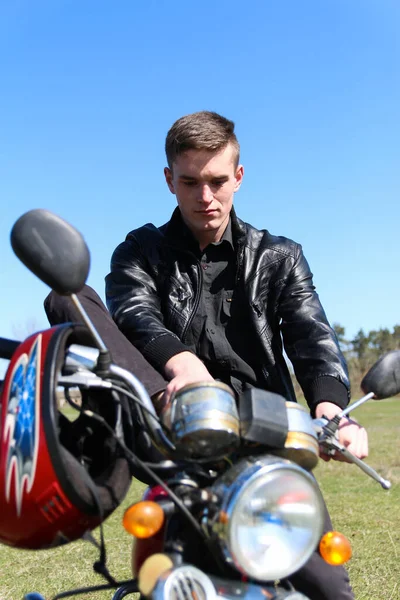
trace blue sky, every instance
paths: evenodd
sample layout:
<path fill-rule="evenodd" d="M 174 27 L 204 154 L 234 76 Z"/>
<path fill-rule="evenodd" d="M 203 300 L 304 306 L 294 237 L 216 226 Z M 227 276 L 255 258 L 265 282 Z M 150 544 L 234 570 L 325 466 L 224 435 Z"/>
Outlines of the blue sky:
<path fill-rule="evenodd" d="M 240 217 L 256 226 L 301 242 L 314 274 L 316 285 L 330 322 L 341 322 L 350 338 L 361 328 L 367 330 L 400 324 L 399 222 L 400 218 L 400 60 L 399 42 L 400 6 L 397 0 L 261 0 L 145 1 L 3 0 L 0 5 L 0 261 L 2 287 L 0 321 L 0 336 L 16 337 L 33 324 L 40 328 L 47 325 L 41 304 L 48 290 L 18 262 L 9 245 L 9 232 L 16 219 L 30 208 L 45 207 L 70 221 L 83 233 L 93 255 L 89 283 L 102 295 L 111 252 L 130 230 L 148 221 L 163 224 L 176 204 L 163 179 L 165 133 L 179 116 L 204 109 L 215 110 L 235 121 L 246 177 L 234 203 Z"/>

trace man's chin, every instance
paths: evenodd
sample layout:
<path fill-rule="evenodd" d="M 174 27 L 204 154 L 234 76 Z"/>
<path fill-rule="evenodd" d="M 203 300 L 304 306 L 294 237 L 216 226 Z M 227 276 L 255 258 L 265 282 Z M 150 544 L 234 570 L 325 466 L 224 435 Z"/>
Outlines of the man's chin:
<path fill-rule="evenodd" d="M 198 229 L 199 231 L 208 232 L 218 232 L 221 228 L 221 223 L 217 222 L 213 222 L 211 221 L 209 222 L 204 224 Z"/>

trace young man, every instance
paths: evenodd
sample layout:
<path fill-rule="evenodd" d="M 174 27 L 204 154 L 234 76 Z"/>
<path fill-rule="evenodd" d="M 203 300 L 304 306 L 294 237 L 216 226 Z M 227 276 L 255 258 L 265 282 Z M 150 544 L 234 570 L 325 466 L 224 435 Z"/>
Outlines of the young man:
<path fill-rule="evenodd" d="M 281 394 L 290 400 L 296 400 L 283 353 L 282 340 L 313 415 L 332 417 L 348 404 L 349 386 L 346 365 L 313 286 L 312 275 L 299 245 L 287 238 L 274 236 L 265 230 L 258 230 L 237 217 L 233 208 L 234 193 L 241 187 L 244 171 L 239 162 L 239 147 L 232 122 L 215 113 L 205 111 L 180 118 L 171 128 L 166 139 L 167 166 L 165 177 L 169 189 L 176 197 L 178 205 L 168 223 L 159 228 L 149 224 L 129 233 L 113 254 L 110 273 L 106 279 L 107 305 L 118 327 L 154 368 L 169 382 L 161 402 L 166 404 L 174 391 L 189 383 L 219 378 L 239 392 L 249 386 L 264 388 Z M 340 567 L 328 567 L 317 553 L 293 579 L 294 586 L 314 600 L 353 599 L 345 570 Z M 353 422 L 344 418 L 339 429 L 340 441 L 359 458 L 366 457 L 368 450 L 366 431 Z"/>
<path fill-rule="evenodd" d="M 348 404 L 349 388 L 346 366 L 335 336 L 328 323 L 315 291 L 310 270 L 299 245 L 287 238 L 273 236 L 265 230 L 258 230 L 238 219 L 233 208 L 233 198 L 243 179 L 243 168 L 239 163 L 239 147 L 232 122 L 215 113 L 201 112 L 181 118 L 170 129 L 166 142 L 168 166 L 165 170 L 167 185 L 177 199 L 178 206 L 167 224 L 159 228 L 149 224 L 131 232 L 113 254 L 110 273 L 106 279 L 107 303 L 118 329 L 96 293 L 87 286 L 79 296 L 117 363 L 137 374 L 161 410 L 174 391 L 189 383 L 217 378 L 230 385 L 238 392 L 250 386 L 264 388 L 281 394 L 290 400 L 295 400 L 292 383 L 283 354 L 282 339 L 312 413 L 332 417 Z M 316 552 L 305 566 L 291 579 L 295 587 L 313 600 L 349 600 L 353 598 L 346 571 L 341 567 L 329 567 Z M 339 440 L 361 459 L 368 453 L 366 432 L 353 421 L 343 419 L 339 431 Z M 77 319 L 73 307 L 65 298 L 51 293 L 44 303 L 51 324 Z M 326 514 L 325 530 L 332 528 Z"/>

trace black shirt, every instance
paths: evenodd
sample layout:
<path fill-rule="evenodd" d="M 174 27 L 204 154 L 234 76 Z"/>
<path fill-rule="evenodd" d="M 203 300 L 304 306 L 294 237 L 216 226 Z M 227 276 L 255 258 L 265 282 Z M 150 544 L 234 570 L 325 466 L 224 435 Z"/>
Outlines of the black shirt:
<path fill-rule="evenodd" d="M 210 244 L 201 251 L 196 240 L 188 229 L 184 234 L 190 249 L 198 259 L 201 272 L 201 292 L 200 301 L 190 327 L 189 338 L 196 355 L 202 360 L 212 376 L 231 386 L 239 393 L 244 387 L 257 386 L 257 380 L 261 367 L 254 364 L 255 356 L 260 356 L 260 352 L 253 352 L 254 345 L 258 343 L 251 327 L 244 290 L 235 285 L 236 269 L 236 253 L 232 236 L 231 224 L 230 220 L 220 241 Z"/>

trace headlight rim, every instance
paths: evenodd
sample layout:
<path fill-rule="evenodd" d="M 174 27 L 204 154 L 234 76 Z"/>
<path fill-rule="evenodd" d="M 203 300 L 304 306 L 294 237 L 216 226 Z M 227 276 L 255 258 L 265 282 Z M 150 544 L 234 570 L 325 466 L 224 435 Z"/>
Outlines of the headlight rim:
<path fill-rule="evenodd" d="M 234 508 L 253 482 L 265 474 L 280 470 L 294 472 L 300 475 L 312 488 L 319 506 L 319 527 L 315 534 L 315 540 L 319 539 L 323 532 L 323 517 L 325 504 L 317 482 L 313 475 L 292 461 L 272 455 L 243 459 L 228 471 L 216 484 L 217 492 L 221 502 L 218 516 L 212 527 L 212 531 L 216 535 L 225 560 L 240 573 L 255 581 L 269 581 L 273 579 L 259 578 L 249 573 L 240 563 L 232 548 L 231 536 L 233 535 L 232 526 L 232 517 Z M 281 576 L 282 579 L 291 575 L 304 565 L 317 547 L 317 540 L 315 545 L 304 559 L 301 565 L 287 575 Z M 229 471 L 238 472 L 236 476 L 229 482 Z"/>

